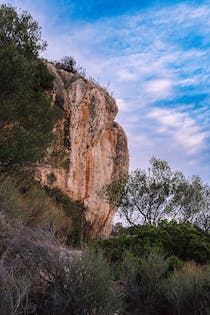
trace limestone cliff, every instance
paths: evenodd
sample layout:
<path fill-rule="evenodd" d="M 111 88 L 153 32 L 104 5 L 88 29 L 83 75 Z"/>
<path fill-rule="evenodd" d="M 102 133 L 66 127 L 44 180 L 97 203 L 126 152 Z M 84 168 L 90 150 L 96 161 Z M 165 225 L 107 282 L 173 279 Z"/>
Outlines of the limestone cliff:
<path fill-rule="evenodd" d="M 61 107 L 63 111 L 63 118 L 59 121 L 55 127 L 56 140 L 47 153 L 48 159 L 46 163 L 38 167 L 36 173 L 36 178 L 45 184 L 58 187 L 74 199 L 81 199 L 89 209 L 86 215 L 86 219 L 91 223 L 92 235 L 94 237 L 101 235 L 108 235 L 111 230 L 111 225 L 116 209 L 107 204 L 103 199 L 98 196 L 98 192 L 104 185 L 121 174 L 128 172 L 128 167 L 129 159 L 126 135 L 123 130 L 114 120 L 118 110 L 114 100 L 105 90 L 93 82 L 86 79 L 77 74 L 58 69 L 52 64 L 47 65 L 51 73 L 55 76 L 54 91 L 52 97 L 53 103 Z"/>

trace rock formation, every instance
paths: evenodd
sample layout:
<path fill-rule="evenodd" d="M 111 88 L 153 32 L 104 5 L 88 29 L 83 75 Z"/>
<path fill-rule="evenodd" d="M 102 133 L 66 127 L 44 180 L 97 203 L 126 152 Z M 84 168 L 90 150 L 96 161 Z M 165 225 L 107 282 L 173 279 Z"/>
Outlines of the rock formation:
<path fill-rule="evenodd" d="M 111 225 L 116 209 L 107 204 L 103 198 L 99 197 L 98 191 L 106 184 L 110 182 L 121 174 L 126 174 L 128 170 L 129 157 L 126 136 L 123 130 L 114 120 L 118 110 L 114 100 L 106 91 L 95 83 L 82 77 L 76 73 L 67 72 L 61 69 L 57 69 L 53 64 L 48 64 L 50 72 L 55 76 L 54 89 L 52 97 L 53 103 L 61 107 L 63 111 L 63 117 L 59 121 L 55 127 L 55 142 L 48 150 L 46 163 L 36 169 L 36 178 L 44 184 L 60 188 L 71 197 L 76 200 L 81 200 L 88 208 L 86 215 L 86 219 L 90 222 L 92 237 L 97 237 L 101 235 L 108 235 L 111 230 Z"/>

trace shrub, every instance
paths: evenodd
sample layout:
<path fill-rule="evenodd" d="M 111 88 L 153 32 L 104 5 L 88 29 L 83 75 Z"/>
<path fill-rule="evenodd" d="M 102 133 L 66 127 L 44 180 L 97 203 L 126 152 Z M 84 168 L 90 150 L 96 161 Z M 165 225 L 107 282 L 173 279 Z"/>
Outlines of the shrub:
<path fill-rule="evenodd" d="M 5 176 L 0 176 L 0 211 L 2 211 L 11 217 L 19 217 L 22 219 L 26 220 L 29 214 L 30 213 L 27 213 L 26 205 L 20 192 L 19 191 L 17 186 L 15 182 L 11 177 Z"/>
<path fill-rule="evenodd" d="M 0 315 L 28 314 L 47 315 L 64 315 L 68 314 L 75 315 L 81 314 L 82 315 L 109 315 L 113 314 L 117 308 L 117 301 L 116 294 L 113 288 L 112 276 L 109 266 L 102 257 L 103 256 L 90 251 L 83 253 L 72 251 L 64 247 L 61 248 L 54 238 L 54 235 L 48 230 L 27 227 L 16 219 L 9 219 L 0 212 Z"/>
<path fill-rule="evenodd" d="M 56 62 L 56 66 L 58 69 L 62 69 L 68 72 L 76 73 L 77 72 L 76 67 L 76 62 L 74 58 L 72 57 L 66 56 L 62 58 L 60 62 Z"/>
<path fill-rule="evenodd" d="M 168 268 L 168 262 L 162 254 L 156 251 L 152 251 L 144 256 L 140 261 L 132 259 L 128 256 L 124 261 L 124 276 L 122 280 L 121 279 L 124 289 L 124 305 L 125 311 L 131 314 L 146 314 L 150 315 L 159 313 L 157 312 L 159 301 L 159 292 L 162 279 L 164 278 L 167 272 Z"/>
<path fill-rule="evenodd" d="M 53 226 L 58 229 L 62 224 L 64 214 L 62 210 L 46 193 L 37 183 L 33 183 L 27 191 L 21 191 L 22 186 L 17 185 L 21 183 L 19 183 L 11 177 L 7 176 L 0 176 L 0 210 L 7 214 L 11 218 L 20 218 L 26 223 L 33 226 L 39 225 L 37 226 L 41 227 L 48 226 Z"/>
<path fill-rule="evenodd" d="M 50 278 L 54 273 L 55 268 L 59 262 L 59 252 L 55 245 L 54 237 L 50 231 L 44 231 L 40 229 L 32 229 L 25 226 L 17 219 L 9 219 L 0 212 L 0 315 L 31 314 L 32 309 L 36 310 L 36 304 L 31 297 L 37 290 L 41 290 L 43 280 L 42 275 L 45 275 L 45 279 Z"/>
<path fill-rule="evenodd" d="M 21 309 L 23 312 L 26 306 L 26 299 L 28 295 L 31 285 L 31 284 L 30 280 L 25 277 L 18 274 L 19 275 L 14 276 L 14 275 L 10 270 L 10 274 L 3 265 L 3 261 L 1 258 L 0 263 L 0 314 L 3 315 L 11 315 L 20 314 Z"/>
<path fill-rule="evenodd" d="M 89 251 L 79 256 L 72 257 L 64 268 L 60 265 L 60 268 L 57 273 L 55 280 L 52 284 L 46 291 L 44 294 L 44 298 L 39 296 L 39 300 L 44 301 L 44 305 L 39 303 L 38 314 L 47 315 L 53 314 L 56 315 L 64 315 L 68 314 L 75 315 L 99 315 L 111 315 L 116 311 L 117 303 L 116 293 L 114 292 L 110 270 L 108 265 L 101 256 Z"/>
<path fill-rule="evenodd" d="M 65 194 L 60 189 L 56 187 L 52 188 L 44 185 L 44 189 L 50 197 L 53 200 L 61 207 L 66 218 L 71 218 L 71 224 L 69 224 L 65 233 L 66 235 L 66 241 L 68 245 L 79 246 L 84 242 L 89 240 L 89 225 L 86 220 L 85 215 L 87 208 L 83 205 L 81 201 L 77 200 L 73 200 Z"/>
<path fill-rule="evenodd" d="M 114 263 L 122 261 L 125 251 L 129 250 L 134 256 L 141 257 L 146 253 L 154 248 L 158 248 L 160 249 L 169 256 L 175 256 L 184 261 L 188 261 L 192 260 L 202 264 L 210 262 L 210 236 L 209 232 L 202 231 L 202 230 L 187 223 L 168 222 L 164 221 L 157 226 L 147 225 L 134 228 L 124 228 L 120 236 L 98 241 L 94 245 L 100 247 L 104 252 L 107 258 Z"/>
<path fill-rule="evenodd" d="M 41 189 L 42 188 L 37 185 L 35 185 L 31 187 L 31 189 L 25 194 L 24 199 L 26 204 L 29 212 L 30 212 L 30 217 L 28 221 L 29 225 L 42 227 L 47 226 L 54 226 L 56 230 L 60 228 L 59 227 L 62 223 L 62 218 L 64 215 L 62 209 L 47 195 L 45 191 Z"/>
<path fill-rule="evenodd" d="M 162 289 L 162 294 L 165 299 L 162 303 L 167 307 L 164 314 L 185 315 L 208 315 L 210 308 L 210 268 L 206 266 L 196 266 L 195 263 L 186 263 L 182 270 L 175 271 L 164 281 Z"/>
<path fill-rule="evenodd" d="M 84 242 L 89 240 L 89 225 L 85 218 L 85 213 L 87 209 L 84 206 L 80 201 L 74 201 L 66 195 L 58 188 L 52 188 L 41 186 L 32 180 L 31 179 L 29 184 L 28 180 L 14 179 L 9 176 L 0 176 L 0 211 L 2 211 L 11 218 L 20 218 L 29 226 L 34 227 L 38 226 L 42 228 L 49 227 L 53 228 L 58 238 L 69 245 L 74 246 L 80 246 Z"/>

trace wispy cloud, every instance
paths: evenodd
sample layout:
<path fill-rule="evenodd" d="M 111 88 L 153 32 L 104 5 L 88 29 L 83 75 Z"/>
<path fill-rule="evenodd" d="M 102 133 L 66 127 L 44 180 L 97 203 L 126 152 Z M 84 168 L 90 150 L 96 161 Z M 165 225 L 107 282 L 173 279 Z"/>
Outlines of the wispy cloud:
<path fill-rule="evenodd" d="M 160 133 L 163 133 L 170 136 L 175 143 L 175 146 L 181 145 L 183 149 L 186 153 L 190 154 L 194 154 L 201 151 L 206 145 L 205 141 L 208 135 L 207 132 L 202 131 L 201 127 L 197 124 L 195 120 L 190 117 L 188 113 L 183 113 L 172 110 L 156 108 L 149 112 L 148 117 L 156 120 L 159 124 L 157 131 Z"/>
<path fill-rule="evenodd" d="M 153 80 L 150 80 L 146 85 L 146 91 L 149 95 L 154 96 L 156 100 L 159 99 L 165 99 L 170 96 L 173 84 L 173 81 L 172 81 L 168 79 L 157 79 Z"/>

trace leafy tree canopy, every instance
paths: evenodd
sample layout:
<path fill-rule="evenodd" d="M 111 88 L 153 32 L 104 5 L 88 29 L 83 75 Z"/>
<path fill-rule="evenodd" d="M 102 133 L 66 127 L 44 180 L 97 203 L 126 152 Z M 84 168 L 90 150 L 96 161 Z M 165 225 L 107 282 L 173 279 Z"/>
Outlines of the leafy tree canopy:
<path fill-rule="evenodd" d="M 41 50 L 45 49 L 47 43 L 41 39 L 41 30 L 37 22 L 33 20 L 32 16 L 26 12 L 18 13 L 13 6 L 6 5 L 1 5 L 0 8 L 0 49 L 6 45 L 15 46 L 18 52 L 25 57 L 30 58 L 36 58 Z"/>
<path fill-rule="evenodd" d="M 143 170 L 138 169 L 128 176 L 123 176 L 113 181 L 110 185 L 106 186 L 103 192 L 108 202 L 118 206 L 120 214 L 126 219 L 130 226 L 134 226 L 140 223 L 147 224 L 156 224 L 164 219 L 174 219 L 178 221 L 190 222 L 198 225 L 206 230 L 210 229 L 210 188 L 206 185 L 204 185 L 199 177 L 195 176 L 190 179 L 186 179 L 182 173 L 171 169 L 167 162 L 152 157 L 150 161 L 150 167 L 147 172 Z"/>
<path fill-rule="evenodd" d="M 40 29 L 37 22 L 27 12 L 17 13 L 15 8 L 1 4 L 0 9 L 0 107 L 0 162 L 1 166 L 6 167 L 26 165 L 30 165 L 38 161 L 43 157 L 44 151 L 52 139 L 52 129 L 59 116 L 58 108 L 52 106 L 46 91 L 53 88 L 53 78 L 49 73 L 46 64 L 38 58 L 39 52 L 45 48 L 46 43 L 41 40 Z"/>

